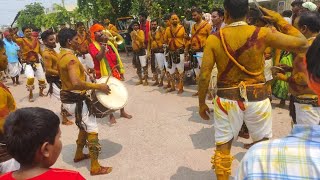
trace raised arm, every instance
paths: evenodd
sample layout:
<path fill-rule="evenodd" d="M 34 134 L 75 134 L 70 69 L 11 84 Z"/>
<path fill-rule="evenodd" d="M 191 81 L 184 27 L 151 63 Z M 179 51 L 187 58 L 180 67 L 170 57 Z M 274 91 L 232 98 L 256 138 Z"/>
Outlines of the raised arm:
<path fill-rule="evenodd" d="M 261 7 L 260 9 L 264 12 L 266 20 L 267 19 L 275 23 L 278 28 L 281 32 L 277 31 L 273 29 L 265 28 L 263 29 L 268 32 L 266 32 L 266 45 L 277 49 L 281 49 L 297 53 L 306 51 L 308 47 L 307 41 L 303 34 L 298 30 L 291 25 L 285 20 L 283 19 L 281 15 L 275 12 Z"/>

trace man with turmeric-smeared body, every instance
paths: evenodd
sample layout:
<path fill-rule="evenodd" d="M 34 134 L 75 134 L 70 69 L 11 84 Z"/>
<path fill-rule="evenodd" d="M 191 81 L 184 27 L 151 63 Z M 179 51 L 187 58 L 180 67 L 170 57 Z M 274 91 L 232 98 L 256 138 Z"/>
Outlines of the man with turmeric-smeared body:
<path fill-rule="evenodd" d="M 151 60 L 151 69 L 156 82 L 152 85 L 154 86 L 158 85 L 160 87 L 164 86 L 163 85 L 163 81 L 165 74 L 165 63 L 166 59 L 165 58 L 163 46 L 164 42 L 164 30 L 158 26 L 158 23 L 156 19 L 152 19 L 154 20 L 151 20 L 151 30 L 149 34 L 148 49 L 148 56 Z M 157 71 L 156 64 L 158 65 L 158 69 L 159 69 L 161 73 L 160 78 L 160 83 L 159 80 L 158 73 Z"/>
<path fill-rule="evenodd" d="M 23 30 L 25 36 L 24 38 L 20 38 L 14 39 L 19 46 L 20 46 L 23 61 L 27 64 L 25 68 L 25 74 L 27 78 L 27 88 L 29 92 L 29 101 L 32 102 L 34 101 L 33 92 L 32 92 L 34 88 L 34 80 L 35 76 L 36 76 L 39 82 L 39 87 L 40 91 L 39 96 L 46 96 L 43 92 L 46 87 L 45 78 L 45 74 L 42 66 L 39 59 L 40 51 L 40 43 L 38 39 L 34 37 L 31 36 L 32 29 L 29 27 L 25 27 L 21 30 Z"/>
<path fill-rule="evenodd" d="M 105 167 L 101 166 L 98 160 L 99 153 L 101 149 L 101 145 L 99 144 L 98 133 L 98 127 L 92 105 L 86 94 L 86 90 L 98 90 L 108 94 L 110 93 L 110 89 L 106 83 L 102 84 L 95 84 L 86 81 L 85 69 L 76 56 L 74 51 L 79 47 L 78 41 L 77 32 L 71 29 L 64 29 L 59 32 L 58 36 L 59 42 L 62 47 L 59 56 L 58 70 L 62 84 L 60 95 L 61 100 L 64 106 L 69 113 L 75 116 L 76 124 L 79 129 L 76 152 L 74 158 L 74 163 L 91 158 L 90 175 L 98 175 L 107 174 L 112 171 L 112 167 Z M 89 154 L 84 154 L 83 150 L 86 144 L 89 150 Z"/>
<path fill-rule="evenodd" d="M 209 23 L 202 19 L 202 10 L 199 8 L 192 8 L 191 13 L 192 11 L 192 17 L 193 19 L 196 23 L 192 26 L 190 43 L 187 48 L 189 51 L 189 60 L 193 63 L 191 63 L 194 69 L 196 76 L 197 79 L 199 79 L 200 69 L 202 61 L 203 51 L 207 38 L 210 35 L 212 27 Z M 193 95 L 193 96 L 197 96 L 198 92 Z"/>
<path fill-rule="evenodd" d="M 170 20 L 171 26 L 166 28 L 164 39 L 164 42 L 168 45 L 169 53 L 169 59 L 168 63 L 170 64 L 167 70 L 168 70 L 169 74 L 168 74 L 171 84 L 171 88 L 167 90 L 167 92 L 171 92 L 175 91 L 175 70 L 177 69 L 179 73 L 178 95 L 179 94 L 183 93 L 184 68 L 184 64 L 185 56 L 187 53 L 187 51 L 185 51 L 186 46 L 185 31 L 184 27 L 179 23 L 179 17 L 174 13 L 172 14 L 171 15 Z"/>
<path fill-rule="evenodd" d="M 304 60 L 306 52 L 295 55 L 292 68 L 288 66 L 284 65 L 279 65 L 282 67 L 288 72 L 292 72 L 290 77 L 284 76 L 284 72 L 276 74 L 278 78 L 289 83 L 289 91 L 291 95 L 289 108 L 292 119 L 294 124 L 319 125 L 320 121 L 320 107 L 318 104 L 318 96 L 313 90 L 309 88 L 307 75 L 305 74 L 306 68 L 304 65 Z M 308 44 L 311 45 L 316 37 L 318 36 L 320 29 L 319 18 L 319 14 L 314 12 L 306 12 L 295 18 L 294 25 L 308 40 Z"/>
<path fill-rule="evenodd" d="M 45 76 L 49 86 L 48 94 L 53 95 L 60 101 L 60 97 L 61 83 L 58 71 L 58 53 L 53 49 L 56 48 L 56 41 L 55 34 L 54 32 L 50 30 L 46 30 L 41 34 L 41 38 L 45 46 L 44 51 L 43 49 L 42 56 L 43 60 L 45 69 L 46 69 Z M 65 125 L 72 125 L 73 123 L 74 122 L 68 120 L 66 116 L 70 115 L 63 107 L 63 105 L 61 105 L 62 124 Z"/>
<path fill-rule="evenodd" d="M 209 36 L 204 51 L 203 63 L 201 69 L 199 85 L 199 104 L 200 108 L 199 113 L 203 119 L 208 120 L 209 107 L 205 104 L 205 99 L 207 92 L 210 79 L 210 75 L 215 62 L 217 64 L 218 72 L 218 90 L 214 104 L 215 134 L 216 150 L 212 160 L 213 165 L 218 180 L 227 180 L 231 172 L 231 166 L 233 157 L 230 155 L 232 140 L 237 136 L 244 120 L 255 143 L 272 137 L 272 133 L 271 104 L 268 98 L 268 93 L 265 85 L 264 68 L 264 60 L 263 55 L 267 47 L 289 50 L 297 52 L 305 50 L 307 42 L 304 36 L 297 30 L 287 23 L 278 13 L 262 8 L 260 9 L 288 36 L 269 28 L 250 26 L 245 23 L 245 17 L 248 11 L 248 0 L 224 0 L 225 13 L 225 22 L 229 25 L 219 30 L 220 32 Z M 238 35 L 241 31 L 241 36 Z"/>

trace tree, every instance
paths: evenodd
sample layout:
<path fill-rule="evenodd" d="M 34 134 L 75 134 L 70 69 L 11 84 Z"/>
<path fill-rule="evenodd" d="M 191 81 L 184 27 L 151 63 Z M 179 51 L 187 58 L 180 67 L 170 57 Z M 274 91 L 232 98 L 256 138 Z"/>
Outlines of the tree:
<path fill-rule="evenodd" d="M 25 6 L 25 9 L 20 12 L 20 16 L 18 17 L 17 22 L 18 26 L 21 27 L 28 25 L 29 26 L 36 26 L 39 21 L 39 18 L 37 21 L 37 16 L 44 17 L 45 13 L 44 12 L 44 8 L 41 3 L 39 3 L 35 2 Z"/>

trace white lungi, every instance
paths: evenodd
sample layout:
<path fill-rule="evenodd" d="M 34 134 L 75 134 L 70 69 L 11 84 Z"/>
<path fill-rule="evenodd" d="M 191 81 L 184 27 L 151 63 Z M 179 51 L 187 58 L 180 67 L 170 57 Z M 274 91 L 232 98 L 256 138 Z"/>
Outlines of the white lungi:
<path fill-rule="evenodd" d="M 253 141 L 257 141 L 266 138 L 272 138 L 272 116 L 271 111 L 272 107 L 269 99 L 266 99 L 262 101 L 252 102 L 243 102 L 245 108 L 243 111 L 240 107 L 237 101 L 221 98 L 217 96 L 214 103 L 214 115 L 215 123 L 214 121 L 215 131 L 215 141 L 217 145 L 224 144 L 228 142 L 232 139 L 237 137 L 244 121 L 247 126 L 251 137 Z M 220 100 L 220 103 L 217 102 Z"/>
<path fill-rule="evenodd" d="M 264 72 L 265 78 L 267 82 L 273 79 L 272 73 L 271 69 L 273 65 L 273 60 L 271 59 L 267 60 L 265 60 Z"/>
<path fill-rule="evenodd" d="M 166 59 L 164 53 L 155 53 L 155 57 L 158 67 L 161 71 L 164 70 L 165 65 L 166 61 Z"/>
<path fill-rule="evenodd" d="M 177 69 L 180 75 L 181 74 L 184 72 L 184 62 L 185 58 L 184 54 L 180 54 L 180 63 L 176 64 L 172 62 L 172 67 L 171 69 L 167 69 L 170 74 L 174 74 L 175 73 L 175 69 Z"/>
<path fill-rule="evenodd" d="M 82 55 L 80 56 L 78 56 L 79 61 L 80 61 L 85 68 L 86 69 L 91 68 L 89 69 L 93 69 L 94 67 L 94 63 L 92 58 L 90 54 L 85 54 L 85 58 L 84 59 Z"/>
<path fill-rule="evenodd" d="M 312 105 L 308 104 L 302 104 L 294 102 L 296 114 L 296 120 L 297 124 L 312 125 L 319 125 L 320 121 L 320 107 L 313 107 Z"/>
<path fill-rule="evenodd" d="M 52 95 L 60 101 L 60 93 L 61 89 L 59 89 L 57 85 L 56 85 L 54 82 L 52 86 L 53 88 L 53 94 Z"/>
<path fill-rule="evenodd" d="M 13 159 L 10 159 L 7 161 L 0 163 L 0 174 L 2 174 L 18 170 L 20 169 L 20 165 L 16 160 L 12 158 Z"/>
<path fill-rule="evenodd" d="M 210 81 L 209 88 L 212 92 L 212 93 L 216 94 L 217 90 L 217 82 L 218 70 L 216 64 L 215 64 L 213 68 L 211 73 L 211 77 Z"/>
<path fill-rule="evenodd" d="M 203 52 L 196 52 L 197 59 L 198 63 L 198 67 L 194 69 L 196 76 L 198 77 L 200 73 L 200 70 L 202 62 Z"/>
<path fill-rule="evenodd" d="M 25 70 L 25 74 L 28 79 L 36 77 L 38 80 L 45 81 L 45 74 L 42 67 L 41 63 L 35 63 L 36 67 L 36 71 L 34 71 L 31 65 L 27 64 L 26 63 Z"/>
<path fill-rule="evenodd" d="M 92 115 L 89 116 L 89 112 L 86 104 L 84 100 L 83 105 L 82 114 L 82 118 L 83 124 L 84 122 L 86 126 L 85 127 L 86 129 L 84 130 L 88 133 L 98 133 L 98 127 L 97 123 L 96 118 Z M 67 104 L 63 103 L 63 106 L 67 112 L 68 111 L 71 114 L 74 119 L 75 117 L 75 110 L 76 104 Z"/>
<path fill-rule="evenodd" d="M 19 76 L 22 68 L 21 64 L 18 62 L 14 62 L 16 63 L 8 63 L 8 74 L 10 77 L 14 77 Z"/>

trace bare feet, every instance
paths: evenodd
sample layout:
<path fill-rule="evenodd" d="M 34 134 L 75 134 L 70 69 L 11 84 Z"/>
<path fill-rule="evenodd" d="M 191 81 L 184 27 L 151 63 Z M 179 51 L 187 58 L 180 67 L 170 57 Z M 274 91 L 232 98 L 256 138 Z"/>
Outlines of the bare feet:
<path fill-rule="evenodd" d="M 40 92 L 39 95 L 41 97 L 46 97 L 48 95 L 46 95 L 42 92 Z"/>
<path fill-rule="evenodd" d="M 158 87 L 163 87 L 163 83 L 160 82 L 158 85 Z"/>
<path fill-rule="evenodd" d="M 193 96 L 198 96 L 198 92 L 197 92 L 192 95 Z"/>
<path fill-rule="evenodd" d="M 99 175 L 108 174 L 112 171 L 112 167 L 106 167 L 100 166 L 100 169 L 97 171 L 90 170 L 92 171 L 90 171 L 90 175 L 94 176 L 95 175 Z"/>
<path fill-rule="evenodd" d="M 177 94 L 181 94 L 185 91 L 183 89 L 179 89 L 177 93 Z"/>
<path fill-rule="evenodd" d="M 166 92 L 168 93 L 173 92 L 177 89 L 173 88 L 170 88 L 169 90 L 168 88 Z"/>
<path fill-rule="evenodd" d="M 110 116 L 109 122 L 111 123 L 109 124 L 116 124 L 117 122 L 114 116 L 113 115 L 112 113 Z"/>
<path fill-rule="evenodd" d="M 75 123 L 71 121 L 65 117 L 63 117 L 62 124 L 65 125 L 70 126 L 68 125 L 72 125 Z"/>
<path fill-rule="evenodd" d="M 247 149 L 251 148 L 251 147 L 257 143 L 264 141 L 270 140 L 267 138 L 263 138 L 262 140 L 258 141 L 248 144 L 244 144 L 244 148 Z"/>
<path fill-rule="evenodd" d="M 128 114 L 124 111 L 120 113 L 122 114 L 119 116 L 127 119 L 131 119 L 133 116 Z"/>
<path fill-rule="evenodd" d="M 33 97 L 33 94 L 31 92 L 29 95 L 29 102 L 34 102 L 35 101 Z"/>
<path fill-rule="evenodd" d="M 90 155 L 88 154 L 83 154 L 83 156 L 79 158 L 74 158 L 73 162 L 74 160 L 74 164 L 75 163 L 79 162 L 83 160 L 91 158 L 90 157 Z"/>

